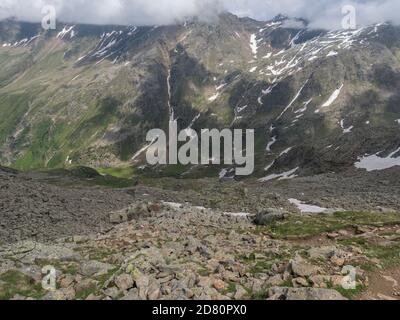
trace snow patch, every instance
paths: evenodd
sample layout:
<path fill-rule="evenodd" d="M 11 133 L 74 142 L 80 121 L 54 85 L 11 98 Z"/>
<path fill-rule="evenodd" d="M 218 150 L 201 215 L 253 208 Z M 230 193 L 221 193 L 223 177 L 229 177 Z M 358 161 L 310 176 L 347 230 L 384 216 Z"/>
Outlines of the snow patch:
<path fill-rule="evenodd" d="M 273 174 L 266 176 L 266 177 L 259 180 L 261 182 L 266 182 L 277 179 L 280 180 L 285 180 L 292 179 L 298 176 L 294 174 L 299 170 L 299 167 L 298 167 L 294 169 L 280 174 Z"/>
<path fill-rule="evenodd" d="M 358 162 L 355 163 L 355 167 L 359 169 L 364 169 L 369 172 L 374 171 L 379 171 L 391 168 L 396 166 L 400 166 L 400 155 L 397 157 L 394 156 L 400 152 L 400 148 L 399 148 L 393 152 L 387 157 L 384 158 L 377 156 L 383 152 L 379 152 L 373 155 L 361 157 L 358 158 Z"/>
<path fill-rule="evenodd" d="M 289 147 L 291 148 L 288 148 L 282 152 L 279 156 L 279 157 L 283 157 L 282 156 L 289 153 L 293 148 L 294 147 Z"/>
<path fill-rule="evenodd" d="M 64 39 L 68 34 L 72 39 L 75 35 L 75 34 L 74 30 L 73 30 L 75 26 L 70 26 L 72 27 L 64 27 L 62 31 L 57 34 L 57 38 Z"/>
<path fill-rule="evenodd" d="M 244 111 L 244 110 L 248 108 L 248 105 L 246 105 L 242 107 L 237 107 L 236 112 L 236 113 L 240 113 Z"/>
<path fill-rule="evenodd" d="M 219 174 L 219 178 L 220 180 L 226 178 L 227 175 L 232 173 L 236 170 L 234 169 L 222 169 Z M 232 175 L 231 179 L 235 178 Z"/>
<path fill-rule="evenodd" d="M 330 51 L 327 55 L 327 57 L 336 56 L 338 55 L 338 52 L 334 51 Z"/>
<path fill-rule="evenodd" d="M 301 212 L 302 213 L 323 213 L 327 211 L 329 209 L 311 205 L 309 205 L 299 200 L 295 199 L 289 199 L 288 201 L 292 204 L 296 206 Z"/>
<path fill-rule="evenodd" d="M 275 85 L 269 86 L 266 90 L 262 90 L 262 94 L 265 95 L 267 95 L 271 93 L 272 91 L 276 86 L 276 83 Z"/>
<path fill-rule="evenodd" d="M 257 56 L 258 50 L 258 46 L 259 40 L 258 42 L 256 34 L 252 34 L 250 38 L 250 47 L 254 56 Z"/>
<path fill-rule="evenodd" d="M 299 109 L 300 110 L 295 111 L 295 114 L 299 114 L 300 112 L 302 114 L 307 111 L 308 106 L 312 101 L 313 99 L 312 98 L 307 101 L 303 103 L 303 108 Z"/>
<path fill-rule="evenodd" d="M 344 85 L 343 83 L 338 89 L 334 91 L 330 97 L 322 106 L 323 108 L 331 106 L 336 100 L 339 96 Z"/>
<path fill-rule="evenodd" d="M 216 94 L 210 97 L 209 97 L 208 101 L 213 102 L 219 97 L 220 93 L 218 91 Z"/>
<path fill-rule="evenodd" d="M 257 69 L 259 67 L 256 66 L 252 68 L 249 70 L 250 73 L 254 73 Z"/>
<path fill-rule="evenodd" d="M 162 202 L 163 204 L 168 206 L 174 209 L 182 209 L 183 205 L 184 204 L 172 202 Z"/>
<path fill-rule="evenodd" d="M 298 99 L 307 83 L 308 83 L 309 79 L 306 80 L 306 81 L 297 93 L 293 99 L 289 104 L 283 111 L 277 119 L 278 121 L 286 112 L 294 103 L 297 99 Z"/>
<path fill-rule="evenodd" d="M 275 159 L 271 164 L 264 168 L 266 169 L 263 169 L 267 172 L 268 171 L 272 168 L 275 163 Z"/>
<path fill-rule="evenodd" d="M 225 213 L 222 214 L 228 216 L 229 216 L 237 218 L 246 218 L 252 215 L 249 213 L 242 212 L 238 213 L 225 212 Z"/>
<path fill-rule="evenodd" d="M 344 124 L 344 120 L 341 120 L 340 125 L 343 131 L 343 134 L 346 134 L 351 133 L 354 128 L 354 126 L 351 126 L 347 128 L 345 128 Z"/>
<path fill-rule="evenodd" d="M 267 145 L 266 151 L 269 152 L 271 152 L 271 149 L 273 145 L 277 142 L 277 137 L 276 136 L 272 137 L 272 140 L 270 141 L 269 142 Z"/>

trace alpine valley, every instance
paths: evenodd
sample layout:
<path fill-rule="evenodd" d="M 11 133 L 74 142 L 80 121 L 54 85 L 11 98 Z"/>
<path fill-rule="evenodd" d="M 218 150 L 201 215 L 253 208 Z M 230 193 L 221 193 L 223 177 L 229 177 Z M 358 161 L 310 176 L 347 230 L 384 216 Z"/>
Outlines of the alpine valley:
<path fill-rule="evenodd" d="M 221 14 L 217 21 L 208 24 L 192 20 L 180 25 L 160 27 L 139 27 L 68 25 L 58 24 L 59 30 L 44 32 L 39 25 L 8 20 L 0 23 L 0 133 L 1 163 L 20 169 L 54 168 L 75 165 L 84 165 L 97 168 L 143 166 L 146 133 L 153 128 L 167 129 L 171 109 L 181 128 L 251 128 L 256 130 L 256 177 L 262 178 L 269 174 L 289 172 L 300 175 L 339 171 L 352 166 L 375 170 L 373 161 L 384 162 L 382 169 L 400 163 L 399 155 L 400 113 L 398 89 L 400 82 L 399 64 L 400 44 L 399 28 L 388 24 L 380 24 L 355 30 L 328 31 L 307 29 L 307 21 L 279 16 L 272 21 L 261 22 L 228 14 Z M 219 176 L 215 168 L 179 167 L 174 174 Z"/>

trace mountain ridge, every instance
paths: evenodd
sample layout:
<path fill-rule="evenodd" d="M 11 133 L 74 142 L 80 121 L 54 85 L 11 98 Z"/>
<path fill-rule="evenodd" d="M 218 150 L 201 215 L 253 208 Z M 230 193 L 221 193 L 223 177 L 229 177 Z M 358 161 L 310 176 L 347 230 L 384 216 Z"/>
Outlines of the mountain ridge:
<path fill-rule="evenodd" d="M 389 154 L 397 149 L 397 140 L 400 128 L 396 122 L 400 117 L 396 91 L 400 77 L 398 56 L 400 45 L 400 34 L 398 28 L 389 24 L 378 24 L 356 30 L 325 31 L 286 27 L 287 16 L 264 22 L 223 14 L 214 24 L 194 21 L 179 25 L 154 27 L 84 26 L 63 25 L 55 32 L 35 38 L 23 38 L 13 43 L 0 39 L 0 113 L 4 119 L 0 123 L 1 162 L 22 169 L 50 168 L 74 165 L 89 165 L 97 168 L 134 165 L 143 169 L 143 154 L 136 154 L 145 147 L 145 134 L 150 128 L 167 128 L 169 116 L 168 104 L 173 105 L 181 129 L 193 124 L 195 131 L 204 128 L 256 128 L 256 176 L 267 181 L 275 175 L 285 178 L 284 174 L 297 168 L 295 174 L 311 174 L 348 169 L 361 157 L 379 152 Z M 217 176 L 224 166 L 201 168 L 176 167 L 169 173 L 178 176 L 194 173 Z M 168 168 L 146 168 L 164 175 Z M 9 118 L 3 117 L 12 107 L 16 112 Z"/>

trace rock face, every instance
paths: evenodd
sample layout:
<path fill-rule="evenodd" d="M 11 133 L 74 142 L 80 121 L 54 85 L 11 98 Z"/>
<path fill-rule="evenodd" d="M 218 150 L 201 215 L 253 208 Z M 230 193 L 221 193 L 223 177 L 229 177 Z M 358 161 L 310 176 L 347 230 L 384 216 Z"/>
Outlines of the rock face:
<path fill-rule="evenodd" d="M 303 277 L 309 277 L 318 273 L 319 269 L 319 268 L 310 264 L 306 262 L 303 259 L 299 258 L 295 258 L 297 259 L 291 261 L 289 264 L 289 268 L 288 268 L 294 276 Z"/>

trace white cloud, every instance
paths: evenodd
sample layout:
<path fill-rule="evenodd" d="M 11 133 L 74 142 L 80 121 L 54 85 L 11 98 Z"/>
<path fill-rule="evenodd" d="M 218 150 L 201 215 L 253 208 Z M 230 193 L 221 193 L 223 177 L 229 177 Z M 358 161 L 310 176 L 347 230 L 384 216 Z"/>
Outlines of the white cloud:
<path fill-rule="evenodd" d="M 313 27 L 340 28 L 342 19 L 341 9 L 344 4 L 353 4 L 356 8 L 358 25 L 362 25 L 389 20 L 400 23 L 400 1 L 396 0 L 256 0 L 0 0 L 0 19 L 13 16 L 22 20 L 41 21 L 41 8 L 47 4 L 55 5 L 58 13 L 58 19 L 67 22 L 94 23 L 104 24 L 109 23 L 117 24 L 154 25 L 170 24 L 190 16 L 198 15 L 202 18 L 209 18 L 222 11 L 227 10 L 242 16 L 248 16 L 262 20 L 269 19 L 279 13 L 309 19 Z"/>

